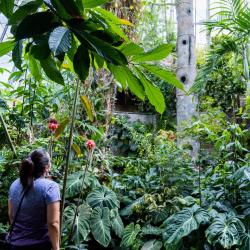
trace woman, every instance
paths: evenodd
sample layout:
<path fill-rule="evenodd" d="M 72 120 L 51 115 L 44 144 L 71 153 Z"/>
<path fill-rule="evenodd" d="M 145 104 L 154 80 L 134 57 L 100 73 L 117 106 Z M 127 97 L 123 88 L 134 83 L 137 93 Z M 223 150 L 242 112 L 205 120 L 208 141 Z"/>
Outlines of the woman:
<path fill-rule="evenodd" d="M 20 178 L 13 182 L 9 191 L 9 203 L 8 201 L 10 223 L 12 223 L 21 200 L 25 191 L 25 195 L 19 211 L 10 237 L 11 249 L 14 250 L 59 250 L 59 234 L 60 194 L 58 185 L 54 182 L 45 178 L 49 173 L 51 166 L 49 154 L 43 149 L 39 149 L 32 152 L 27 159 L 22 161 L 20 168 Z"/>

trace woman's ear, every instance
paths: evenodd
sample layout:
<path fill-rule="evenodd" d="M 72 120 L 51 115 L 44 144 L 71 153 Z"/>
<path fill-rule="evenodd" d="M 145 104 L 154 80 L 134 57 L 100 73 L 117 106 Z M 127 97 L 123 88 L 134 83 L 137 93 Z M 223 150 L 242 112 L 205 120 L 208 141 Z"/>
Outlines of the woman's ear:
<path fill-rule="evenodd" d="M 46 165 L 45 168 L 45 175 L 49 175 L 50 169 L 50 165 Z"/>

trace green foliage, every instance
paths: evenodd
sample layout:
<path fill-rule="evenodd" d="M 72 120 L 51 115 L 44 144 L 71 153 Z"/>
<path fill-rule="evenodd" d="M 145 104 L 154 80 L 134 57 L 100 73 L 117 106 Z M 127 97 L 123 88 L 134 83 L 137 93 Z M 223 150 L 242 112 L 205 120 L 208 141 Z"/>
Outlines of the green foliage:
<path fill-rule="evenodd" d="M 245 228 L 243 223 L 237 218 L 232 215 L 218 214 L 218 215 L 206 231 L 206 236 L 208 240 L 212 245 L 216 245 L 218 243 L 226 249 L 230 249 L 234 246 L 237 245 L 241 245 L 242 241 L 242 236 L 245 231 Z"/>
<path fill-rule="evenodd" d="M 210 218 L 207 212 L 203 209 L 196 205 L 192 206 L 194 207 L 184 209 L 181 211 L 173 215 L 165 221 L 164 221 L 163 225 L 166 227 L 163 234 L 164 244 L 167 249 L 169 245 L 170 246 L 173 247 L 173 246 L 177 246 L 182 238 L 188 235 L 193 231 L 198 229 L 201 224 L 205 224 L 208 223 Z"/>

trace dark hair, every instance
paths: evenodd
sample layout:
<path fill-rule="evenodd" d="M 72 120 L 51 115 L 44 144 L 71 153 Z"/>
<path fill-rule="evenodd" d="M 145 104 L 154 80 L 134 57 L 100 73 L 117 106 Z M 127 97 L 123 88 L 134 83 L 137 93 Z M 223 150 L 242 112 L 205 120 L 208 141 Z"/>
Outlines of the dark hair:
<path fill-rule="evenodd" d="M 45 149 L 37 149 L 30 153 L 30 154 L 27 159 L 23 160 L 21 163 L 19 172 L 20 176 L 20 180 L 23 187 L 24 188 L 28 187 L 30 180 L 31 182 L 33 178 L 38 178 L 42 176 L 43 175 L 45 171 L 45 167 L 50 164 L 50 159 L 49 155 Z"/>

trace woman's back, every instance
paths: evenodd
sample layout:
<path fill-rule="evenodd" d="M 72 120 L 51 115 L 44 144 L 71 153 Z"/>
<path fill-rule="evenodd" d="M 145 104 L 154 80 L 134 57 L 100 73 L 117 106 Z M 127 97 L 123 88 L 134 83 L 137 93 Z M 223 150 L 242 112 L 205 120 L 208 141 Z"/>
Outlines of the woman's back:
<path fill-rule="evenodd" d="M 19 213 L 12 233 L 11 240 L 12 244 L 18 246 L 33 245 L 43 243 L 49 241 L 47 221 L 47 205 L 60 200 L 60 194 L 58 184 L 50 180 L 48 180 L 43 177 L 35 179 L 32 186 L 28 192 L 25 196 Z M 13 214 L 15 215 L 21 200 L 23 192 L 23 187 L 19 179 L 15 180 L 10 187 L 9 198 L 12 203 L 13 209 Z"/>

